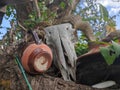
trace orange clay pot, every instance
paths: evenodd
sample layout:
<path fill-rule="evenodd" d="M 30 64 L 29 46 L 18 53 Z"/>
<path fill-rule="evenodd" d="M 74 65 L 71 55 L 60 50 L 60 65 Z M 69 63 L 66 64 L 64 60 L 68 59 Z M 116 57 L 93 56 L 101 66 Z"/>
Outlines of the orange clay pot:
<path fill-rule="evenodd" d="M 35 44 L 31 44 L 24 50 L 21 60 L 21 62 L 24 68 L 27 72 L 32 74 L 36 74 L 44 72 L 49 69 L 49 68 L 51 65 L 53 56 L 52 55 L 52 51 L 51 50 L 47 45 L 43 44 L 38 44 L 40 45 Z"/>

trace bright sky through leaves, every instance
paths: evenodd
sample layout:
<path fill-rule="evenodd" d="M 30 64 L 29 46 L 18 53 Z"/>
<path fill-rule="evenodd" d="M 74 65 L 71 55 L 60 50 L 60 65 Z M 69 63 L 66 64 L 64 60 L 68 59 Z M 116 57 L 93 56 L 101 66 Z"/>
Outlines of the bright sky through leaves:
<path fill-rule="evenodd" d="M 101 3 L 102 5 L 106 7 L 109 13 L 109 15 L 113 16 L 114 15 L 118 15 L 120 12 L 120 0 L 95 0 L 98 2 L 96 3 Z M 116 17 L 116 26 L 117 24 L 116 28 L 119 29 L 120 29 L 120 15 Z"/>
<path fill-rule="evenodd" d="M 98 2 L 96 3 L 101 3 L 102 5 L 106 7 L 109 12 L 109 13 L 111 16 L 116 15 L 119 13 L 120 13 L 120 0 L 95 0 Z M 2 34 L 0 34 L 0 39 L 2 39 L 2 36 L 7 32 L 6 27 L 10 28 L 10 25 L 9 20 L 7 20 L 3 19 L 3 22 L 1 26 L 5 28 L 0 28 L 0 32 L 4 33 Z M 119 29 L 120 29 L 120 15 L 116 17 L 116 26 L 117 24 L 116 28 Z"/>

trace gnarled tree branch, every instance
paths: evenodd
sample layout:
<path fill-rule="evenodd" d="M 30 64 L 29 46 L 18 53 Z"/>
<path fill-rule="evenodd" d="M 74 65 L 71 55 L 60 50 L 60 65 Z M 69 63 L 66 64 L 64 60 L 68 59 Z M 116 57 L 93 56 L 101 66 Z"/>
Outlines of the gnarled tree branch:
<path fill-rule="evenodd" d="M 82 17 L 79 15 L 70 15 L 68 16 L 67 16 L 60 20 L 59 22 L 70 22 L 76 30 L 79 30 L 80 29 L 85 35 L 88 39 L 90 41 L 96 41 L 96 39 L 93 33 L 93 31 L 89 23 L 90 22 L 84 21 L 82 21 Z"/>

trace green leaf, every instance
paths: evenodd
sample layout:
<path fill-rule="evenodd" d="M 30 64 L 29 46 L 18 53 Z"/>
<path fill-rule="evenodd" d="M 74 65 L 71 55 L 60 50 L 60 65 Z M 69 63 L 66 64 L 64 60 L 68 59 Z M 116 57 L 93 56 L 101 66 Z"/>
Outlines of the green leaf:
<path fill-rule="evenodd" d="M 61 1 L 60 6 L 63 10 L 64 9 L 66 5 L 63 1 L 62 3 Z"/>
<path fill-rule="evenodd" d="M 69 0 L 70 4 L 72 4 L 73 0 Z"/>
<path fill-rule="evenodd" d="M 100 51 L 105 60 L 108 65 L 114 64 L 112 63 L 115 61 L 116 55 L 114 52 L 114 50 L 112 46 L 108 47 L 100 47 Z"/>
<path fill-rule="evenodd" d="M 112 40 L 112 44 L 114 49 L 116 53 L 116 57 L 119 57 L 120 53 L 120 45 L 117 43 L 113 41 Z"/>
<path fill-rule="evenodd" d="M 102 18 L 106 21 L 108 21 L 108 19 L 109 15 L 107 9 L 101 4 L 99 4 L 100 9 L 101 17 Z"/>

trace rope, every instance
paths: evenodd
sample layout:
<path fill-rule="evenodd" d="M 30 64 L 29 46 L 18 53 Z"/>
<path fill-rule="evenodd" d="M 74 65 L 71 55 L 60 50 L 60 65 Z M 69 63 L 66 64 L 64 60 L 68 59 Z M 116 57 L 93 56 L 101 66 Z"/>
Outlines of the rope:
<path fill-rule="evenodd" d="M 15 54 L 15 58 L 18 65 L 20 69 L 20 71 L 21 71 L 26 82 L 29 89 L 30 90 L 32 90 L 32 88 L 28 80 L 24 70 L 21 64 L 18 56 L 16 55 Z"/>

